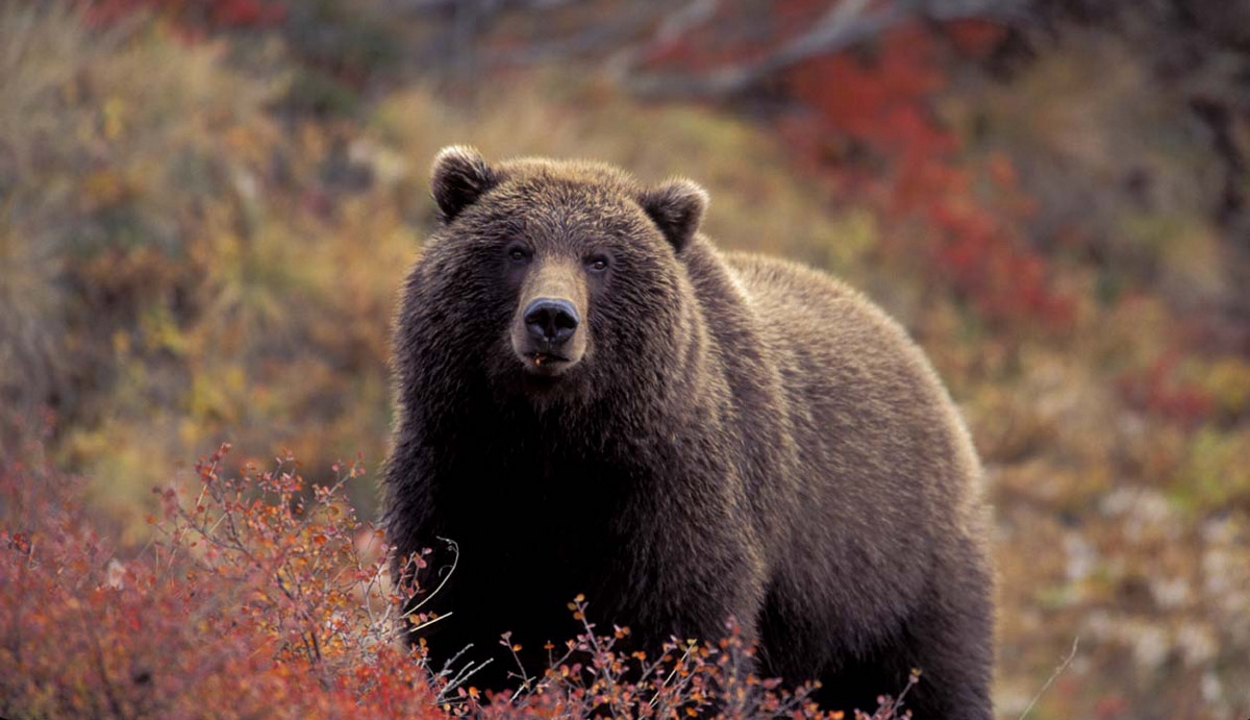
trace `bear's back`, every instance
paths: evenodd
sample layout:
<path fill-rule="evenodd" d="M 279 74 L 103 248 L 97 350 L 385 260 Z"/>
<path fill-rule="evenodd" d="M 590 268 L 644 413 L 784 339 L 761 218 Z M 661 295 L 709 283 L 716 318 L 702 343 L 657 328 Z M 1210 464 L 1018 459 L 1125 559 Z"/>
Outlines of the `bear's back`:
<path fill-rule="evenodd" d="M 740 283 L 756 326 L 782 375 L 782 383 L 801 413 L 810 413 L 817 426 L 811 427 L 822 439 L 839 430 L 854 439 L 873 443 L 875 457 L 885 452 L 906 452 L 908 456 L 883 458 L 897 474 L 900 461 L 924 471 L 937 482 L 961 483 L 980 474 L 979 463 L 962 419 L 932 365 L 901 324 L 857 290 L 830 275 L 786 260 L 753 254 L 732 252 L 723 255 L 733 277 Z"/>
<path fill-rule="evenodd" d="M 885 601 L 872 607 L 872 617 L 843 618 L 849 629 L 868 623 L 887 623 L 908 612 L 927 569 L 908 545 L 946 547 L 939 537 L 977 537 L 982 513 L 976 481 L 981 471 L 968 434 L 949 396 L 926 357 L 900 325 L 858 291 L 828 275 L 785 260 L 743 253 L 724 253 L 724 260 L 743 293 L 771 362 L 779 371 L 794 440 L 800 454 L 798 472 L 807 502 L 793 506 L 795 528 L 838 527 L 840 543 L 819 543 L 819 552 L 780 554 L 772 562 L 790 566 L 785 574 L 797 582 L 790 599 L 802 597 L 812 606 L 792 611 L 810 613 L 818 607 L 853 607 L 829 579 L 835 576 Z M 813 539 L 795 536 L 782 547 L 803 547 Z M 895 565 L 892 573 L 865 572 L 868 567 Z M 881 584 L 866 589 L 864 582 Z"/>
<path fill-rule="evenodd" d="M 865 429 L 880 448 L 894 441 L 921 440 L 930 443 L 931 452 L 918 459 L 941 460 L 948 452 L 976 458 L 962 423 L 946 390 L 926 356 L 899 323 L 860 292 L 832 276 L 786 260 L 751 254 L 730 252 L 723 256 L 734 279 L 739 283 L 756 328 L 781 374 L 783 386 L 799 412 L 809 413 L 824 427 L 814 427 L 822 436 L 841 427 L 854 435 Z M 898 458 L 890 459 L 896 472 Z M 889 424 L 864 428 L 882 421 Z"/>

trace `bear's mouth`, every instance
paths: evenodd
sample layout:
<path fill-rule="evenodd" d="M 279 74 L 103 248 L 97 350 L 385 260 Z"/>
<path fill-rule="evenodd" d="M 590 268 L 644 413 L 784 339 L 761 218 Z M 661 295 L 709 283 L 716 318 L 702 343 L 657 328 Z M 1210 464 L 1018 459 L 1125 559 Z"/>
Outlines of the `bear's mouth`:
<path fill-rule="evenodd" d="M 570 359 L 564 356 L 553 353 L 540 351 L 535 351 L 525 354 L 528 363 L 538 368 L 570 362 Z"/>
<path fill-rule="evenodd" d="M 577 364 L 575 360 L 566 356 L 548 351 L 532 350 L 519 355 L 529 376 L 553 379 L 561 376 L 572 367 Z"/>

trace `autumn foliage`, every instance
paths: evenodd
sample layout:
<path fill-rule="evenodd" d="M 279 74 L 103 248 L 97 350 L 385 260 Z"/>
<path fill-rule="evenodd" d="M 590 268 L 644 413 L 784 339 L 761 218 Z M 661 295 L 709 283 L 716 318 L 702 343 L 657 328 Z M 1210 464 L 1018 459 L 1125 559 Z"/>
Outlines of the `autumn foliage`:
<path fill-rule="evenodd" d="M 75 500 L 81 483 L 40 463 L 6 462 L 0 468 L 0 501 L 4 510 L 0 541 L 0 627 L 4 637 L 0 654 L 0 714 L 9 717 L 328 717 L 363 712 L 371 716 L 393 716 L 431 706 L 437 692 L 418 659 L 388 642 L 387 604 L 381 583 L 381 560 L 361 547 L 372 542 L 333 488 L 317 488 L 307 497 L 289 459 L 266 473 L 248 469 L 234 479 L 221 472 L 224 448 L 197 466 L 198 492 L 185 498 L 171 488 L 160 490 L 162 513 L 149 519 L 158 532 L 147 548 L 131 557 L 122 557 Z M 357 476 L 356 465 L 343 470 L 343 481 Z"/>
<path fill-rule="evenodd" d="M 932 100 L 948 86 L 945 70 L 952 54 L 984 56 L 1006 32 L 1002 28 L 976 21 L 948 24 L 939 35 L 915 24 L 887 32 L 874 53 L 837 53 L 808 60 L 792 70 L 789 79 L 800 108 L 789 126 L 792 142 L 817 172 L 830 173 L 846 188 L 881 206 L 893 236 L 909 235 L 908 248 L 886 248 L 884 252 L 916 253 L 916 239 L 921 239 L 920 259 L 931 278 L 945 282 L 987 320 L 1000 324 L 1035 323 L 1045 328 L 1063 329 L 1072 322 L 1073 301 L 1053 286 L 1054 268 L 1019 234 L 1020 221 L 1034 211 L 1033 201 L 1019 188 L 1016 170 L 1010 158 L 994 152 L 983 158 L 970 158 L 959 134 L 938 118 Z"/>
<path fill-rule="evenodd" d="M 1027 21 L 909 19 L 771 71 L 735 95 L 638 99 L 627 68 L 699 80 L 767 59 L 830 12 L 836 1 L 396 3 L 389 0 L 52 0 L 0 3 L 0 589 L 0 715 L 11 717 L 518 715 L 635 708 L 638 714 L 684 713 L 717 696 L 727 708 L 802 707 L 716 669 L 747 649 L 678 645 L 650 676 L 607 625 L 553 654 L 556 670 L 518 668 L 517 697 L 486 699 L 460 665 L 445 674 L 391 641 L 396 607 L 372 526 L 376 467 L 391 427 L 388 336 L 398 288 L 434 216 L 424 172 L 440 146 L 470 141 L 494 158 L 525 154 L 606 159 L 649 179 L 686 174 L 710 189 L 707 232 L 726 248 L 788 256 L 837 274 L 891 311 L 923 346 L 966 416 L 987 470 L 1000 578 L 995 704 L 1004 716 L 1128 718 L 1150 715 L 1227 720 L 1250 710 L 1250 466 L 1250 315 L 1245 197 L 1250 121 L 1238 92 L 1250 67 L 1245 48 L 1202 33 L 1203 14 L 1163 22 L 1176 7 L 1234 8 L 1222 2 L 1027 3 Z M 865 15 L 898 7 L 973 7 L 977 2 L 841 2 Z M 1080 653 L 1039 698 L 1035 696 L 1079 635 Z M 1072 21 L 1062 7 L 1103 8 Z M 230 454 L 193 459 L 229 441 Z M 360 449 L 368 460 L 332 466 Z"/>
<path fill-rule="evenodd" d="M 710 712 L 721 718 L 826 718 L 803 693 L 792 695 L 750 673 L 752 651 L 734 634 L 714 646 L 676 638 L 657 657 L 617 648 L 630 630 L 598 631 L 581 596 L 568 606 L 586 632 L 562 645 L 549 645 L 550 667 L 514 669 L 516 690 L 489 696 L 474 687 L 472 663 L 429 668 L 420 647 L 408 649 L 394 640 L 405 596 L 389 585 L 380 534 L 359 522 L 339 491 L 362 474 L 359 463 L 337 466 L 335 485 L 306 487 L 293 457 L 277 458 L 269 471 L 245 466 L 236 474 L 226 470 L 228 445 L 198 462 L 193 484 L 157 489 L 162 513 L 149 519 L 156 532 L 151 543 L 133 556 L 122 557 L 74 499 L 80 483 L 39 461 L 40 447 L 31 444 L 28 461 L 0 461 L 0 715 L 22 718 L 269 717 L 565 718 L 593 716 L 678 718 Z M 884 697 L 876 720 L 896 717 L 900 703 Z M 418 614 L 413 623 L 438 621 Z"/>
<path fill-rule="evenodd" d="M 985 60 L 1000 46 L 1007 34 L 1006 27 L 982 20 L 960 20 L 933 27 L 914 22 L 885 30 L 873 47 L 819 54 L 788 67 L 778 77 L 790 103 L 777 119 L 798 164 L 835 184 L 842 201 L 876 208 L 884 222 L 888 242 L 880 249 L 889 263 L 907 265 L 958 294 L 983 318 L 1000 326 L 1034 325 L 1046 330 L 1064 330 L 1072 324 L 1075 301 L 1054 285 L 1055 268 L 1021 236 L 1020 225 L 1035 210 L 1035 203 L 1019 185 L 1013 161 L 1001 152 L 972 157 L 960 132 L 940 117 L 934 100 L 948 89 L 952 64 Z M 788 0 L 750 11 L 737 6 L 683 39 L 660 46 L 649 59 L 652 65 L 698 73 L 755 62 L 801 34 L 830 10 L 830 3 L 807 0 Z M 735 13 L 755 16 L 760 30 L 735 34 L 726 30 Z"/>

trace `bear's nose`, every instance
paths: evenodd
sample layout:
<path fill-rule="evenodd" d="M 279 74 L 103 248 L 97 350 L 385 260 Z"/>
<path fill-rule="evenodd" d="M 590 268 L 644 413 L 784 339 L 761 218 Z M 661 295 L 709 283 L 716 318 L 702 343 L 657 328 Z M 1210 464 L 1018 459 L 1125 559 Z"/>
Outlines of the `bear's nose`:
<path fill-rule="evenodd" d="M 560 299 L 541 298 L 529 303 L 524 312 L 524 320 L 529 334 L 535 339 L 557 345 L 567 341 L 573 334 L 579 323 L 578 311 L 569 301 Z"/>

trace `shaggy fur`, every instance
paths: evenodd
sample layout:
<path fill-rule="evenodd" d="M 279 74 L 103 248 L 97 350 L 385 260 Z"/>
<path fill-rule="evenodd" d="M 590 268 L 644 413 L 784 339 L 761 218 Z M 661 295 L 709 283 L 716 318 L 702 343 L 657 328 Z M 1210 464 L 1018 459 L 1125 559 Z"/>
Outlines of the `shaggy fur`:
<path fill-rule="evenodd" d="M 441 537 L 457 543 L 456 570 L 424 610 L 453 613 L 423 633 L 437 662 L 472 644 L 468 657 L 500 656 L 499 635 L 510 630 L 532 673 L 545 666 L 544 644 L 576 634 L 565 603 L 584 592 L 594 621 L 630 626 L 636 643 L 652 649 L 671 636 L 716 638 L 731 615 L 759 646 L 760 673 L 793 681 L 823 680 L 821 703 L 830 708 L 874 708 L 877 694 L 899 692 L 913 667 L 925 674 L 907 702 L 919 718 L 989 718 L 993 612 L 979 463 L 964 425 L 927 360 L 901 327 L 858 293 L 826 275 L 780 260 L 717 251 L 697 230 L 707 197 L 696 184 L 678 179 L 649 190 L 621 171 L 602 164 L 525 158 L 490 166 L 471 148 L 445 149 L 434 163 L 433 192 L 443 219 L 404 285 L 394 345 L 399 414 L 384 480 L 386 530 L 399 556 L 426 548 L 437 550 L 417 580 L 425 590 L 438 585 L 452 560 Z M 581 350 L 565 361 L 529 346 L 523 309 L 533 298 L 564 297 L 580 316 Z M 501 655 L 481 681 L 498 686 L 512 663 Z"/>

